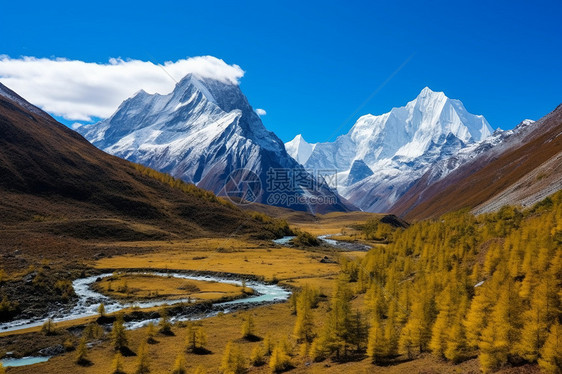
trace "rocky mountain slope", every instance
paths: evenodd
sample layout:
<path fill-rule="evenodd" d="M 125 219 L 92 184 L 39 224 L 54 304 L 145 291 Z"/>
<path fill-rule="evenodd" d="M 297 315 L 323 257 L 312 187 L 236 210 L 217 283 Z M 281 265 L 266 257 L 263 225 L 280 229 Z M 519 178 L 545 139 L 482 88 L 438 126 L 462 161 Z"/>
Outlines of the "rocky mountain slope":
<path fill-rule="evenodd" d="M 102 152 L 77 133 L 56 121 L 46 113 L 35 107 L 0 83 L 0 214 L 0 240 L 3 244 L 3 249 L 9 248 L 12 239 L 16 240 L 20 250 L 27 239 L 36 240 L 33 245 L 36 249 L 53 241 L 58 245 L 70 238 L 83 239 L 136 240 L 144 239 L 225 235 L 234 232 L 242 233 L 259 232 L 262 227 L 237 208 L 218 199 L 210 193 L 194 187 L 182 190 L 156 175 L 129 162 Z M 20 235 L 23 229 L 25 236 Z"/>
<path fill-rule="evenodd" d="M 549 114 L 535 122 L 526 120 L 512 130 L 498 133 L 476 147 L 467 149 L 443 163 L 437 163 L 431 168 L 391 207 L 391 211 L 411 219 L 420 219 L 439 215 L 449 211 L 469 207 L 476 213 L 494 211 L 506 204 L 528 206 L 541 200 L 562 188 L 562 104 Z M 445 164 L 462 164 L 443 174 Z"/>
<path fill-rule="evenodd" d="M 189 74 L 177 84 L 173 92 L 166 95 L 155 94 L 151 95 L 141 91 L 123 103 L 111 117 L 96 124 L 82 127 L 77 130 L 97 147 L 113 155 L 154 168 L 221 195 L 226 195 L 241 189 L 239 174 L 232 178 L 232 174 L 241 169 L 252 171 L 249 177 L 244 170 L 242 179 L 254 177 L 253 186 L 240 193 L 247 200 L 314 212 L 345 211 L 351 207 L 323 183 L 316 183 L 316 176 L 307 174 L 299 163 L 288 155 L 283 144 L 276 135 L 266 129 L 236 83 L 221 81 Z M 270 170 L 285 170 L 282 176 L 275 174 Z"/>
<path fill-rule="evenodd" d="M 376 212 L 386 212 L 433 164 L 447 159 L 468 147 L 483 141 L 491 135 L 492 129 L 483 116 L 470 114 L 460 101 L 448 98 L 443 92 L 435 92 L 426 87 L 420 93 L 418 97 L 403 107 L 394 108 L 389 112 L 378 116 L 366 115 L 360 118 L 348 133 L 339 137 L 333 142 L 316 144 L 308 156 L 310 148 L 302 145 L 307 144 L 302 138 L 296 139 L 286 145 L 296 160 L 307 160 L 302 164 L 308 169 L 333 170 L 337 175 L 337 187 L 340 194 L 365 211 Z"/>

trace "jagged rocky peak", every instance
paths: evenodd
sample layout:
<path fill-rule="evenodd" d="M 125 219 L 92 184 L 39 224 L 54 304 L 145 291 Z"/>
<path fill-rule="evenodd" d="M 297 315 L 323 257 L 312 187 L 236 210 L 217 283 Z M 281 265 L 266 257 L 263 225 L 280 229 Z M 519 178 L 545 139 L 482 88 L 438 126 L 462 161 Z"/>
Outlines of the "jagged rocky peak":
<path fill-rule="evenodd" d="M 165 172 L 219 194 L 224 194 L 230 174 L 239 169 L 246 169 L 256 174 L 266 187 L 268 170 L 282 168 L 291 170 L 304 169 L 286 152 L 283 142 L 273 133 L 267 130 L 236 82 L 215 79 L 189 74 L 177 83 L 173 91 L 165 95 L 148 93 L 141 91 L 123 103 L 111 117 L 96 124 L 81 127 L 77 130 L 99 148 L 109 153 Z M 304 191 L 296 189 L 299 196 L 325 195 L 330 197 L 330 203 L 323 207 L 308 206 L 304 199 L 294 198 L 294 209 L 321 211 L 342 210 L 347 209 L 337 195 L 327 187 L 314 191 Z M 258 202 L 266 203 L 270 192 L 264 189 L 256 198 Z M 273 205 L 283 205 L 283 198 Z"/>
<path fill-rule="evenodd" d="M 389 112 L 379 115 L 366 114 L 360 117 L 348 133 L 339 137 L 333 142 L 316 144 L 309 155 L 309 149 L 296 146 L 300 139 L 296 138 L 285 146 L 291 149 L 291 155 L 309 169 L 334 169 L 344 178 L 345 183 L 339 184 L 338 189 L 341 194 L 364 210 L 383 211 L 405 191 L 410 184 L 422 175 L 425 170 L 435 163 L 445 158 L 451 157 L 467 146 L 482 141 L 491 135 L 492 129 L 483 116 L 469 113 L 461 101 L 448 98 L 443 92 L 436 92 L 425 86 L 414 100 L 408 102 L 405 106 L 393 108 Z M 372 204 L 376 200 L 376 209 Z"/>

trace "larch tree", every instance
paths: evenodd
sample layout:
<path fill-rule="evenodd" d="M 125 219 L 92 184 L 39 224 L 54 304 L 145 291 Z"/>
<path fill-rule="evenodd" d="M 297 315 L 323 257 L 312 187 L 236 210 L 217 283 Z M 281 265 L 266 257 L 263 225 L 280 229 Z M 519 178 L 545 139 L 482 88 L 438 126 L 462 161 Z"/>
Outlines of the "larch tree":
<path fill-rule="evenodd" d="M 288 350 L 287 349 L 287 345 L 286 341 L 279 341 L 275 346 L 272 353 L 270 358 L 269 365 L 271 369 L 274 373 L 277 373 L 288 370 L 292 365 Z"/>
<path fill-rule="evenodd" d="M 186 361 L 185 357 L 183 352 L 180 352 L 176 357 L 172 371 L 172 374 L 187 374 Z"/>
<path fill-rule="evenodd" d="M 540 352 L 540 358 L 538 359 L 539 367 L 547 374 L 562 374 L 562 325 L 557 322 L 551 326 L 547 339 Z"/>
<path fill-rule="evenodd" d="M 407 354 L 411 357 L 416 350 L 418 354 L 426 351 L 431 337 L 431 320 L 427 308 L 424 304 L 424 297 L 419 297 L 412 305 L 411 313 L 406 324 L 402 330 L 400 341 L 400 346 L 403 352 Z"/>
<path fill-rule="evenodd" d="M 82 337 L 76 351 L 76 357 L 75 361 L 78 365 L 82 365 L 84 366 L 89 364 L 90 362 L 88 358 L 87 343 L 86 338 Z"/>
<path fill-rule="evenodd" d="M 314 337 L 314 322 L 312 308 L 312 301 L 307 293 L 301 292 L 297 299 L 297 307 L 296 305 L 297 317 L 293 333 L 298 342 L 302 342 L 305 341 L 310 343 Z"/>
<path fill-rule="evenodd" d="M 263 366 L 266 362 L 264 350 L 264 347 L 260 345 L 256 345 L 252 351 L 251 353 L 250 360 L 250 364 L 256 367 Z"/>
<path fill-rule="evenodd" d="M 158 342 L 155 340 L 156 332 L 156 328 L 153 322 L 149 322 L 149 323 L 147 326 L 147 343 L 152 344 L 154 344 Z"/>
<path fill-rule="evenodd" d="M 383 362 L 387 355 L 387 342 L 385 338 L 384 326 L 379 318 L 375 317 L 374 316 L 369 331 L 367 353 L 373 363 L 377 364 Z"/>
<path fill-rule="evenodd" d="M 120 352 L 117 352 L 114 357 L 112 364 L 111 374 L 124 374 L 123 362 L 123 358 Z"/>
<path fill-rule="evenodd" d="M 117 318 L 113 324 L 113 328 L 111 334 L 111 336 L 114 348 L 117 351 L 121 351 L 127 348 L 128 342 L 123 316 L 121 313 Z"/>
<path fill-rule="evenodd" d="M 506 362 L 509 354 L 513 353 L 519 339 L 521 324 L 520 320 L 521 310 L 521 305 L 518 294 L 518 290 L 510 277 L 507 277 L 505 283 L 501 286 L 499 297 L 496 304 L 493 309 L 488 325 L 484 330 L 479 342 L 480 355 L 479 357 L 482 368 L 485 372 L 494 370 Z"/>
<path fill-rule="evenodd" d="M 221 362 L 220 369 L 223 374 L 243 374 L 246 370 L 246 366 L 245 359 L 239 347 L 231 341 L 227 344 Z"/>
<path fill-rule="evenodd" d="M 207 343 L 207 336 L 205 331 L 202 326 L 193 324 L 189 324 L 187 331 L 186 338 L 186 351 L 193 353 L 205 353 L 205 346 Z"/>
<path fill-rule="evenodd" d="M 105 307 L 103 303 L 99 303 L 101 304 L 99 305 L 97 310 L 100 316 L 100 317 L 104 317 L 106 312 L 105 309 Z"/>
<path fill-rule="evenodd" d="M 350 302 L 352 295 L 347 283 L 342 279 L 338 279 L 334 293 L 331 300 L 331 309 L 323 333 L 322 341 L 323 341 L 326 349 L 331 353 L 335 353 L 338 361 L 342 356 L 346 358 L 349 346 L 349 338 L 351 315 L 351 306 Z"/>
<path fill-rule="evenodd" d="M 544 343 L 547 337 L 549 324 L 549 305 L 547 291 L 548 293 L 546 282 L 541 282 L 533 291 L 530 305 L 530 309 L 523 314 L 524 323 L 521 335 L 521 340 L 519 346 L 519 352 L 524 359 L 532 362 L 536 361 L 539 355 L 539 350 Z"/>
<path fill-rule="evenodd" d="M 351 345 L 354 346 L 357 352 L 363 351 L 367 342 L 368 338 L 368 325 L 365 316 L 361 311 L 357 309 L 352 313 L 349 324 L 350 327 L 349 332 L 349 336 L 348 340 Z"/>
<path fill-rule="evenodd" d="M 146 342 L 142 342 L 138 349 L 136 367 L 134 374 L 146 374 L 150 373 L 150 361 L 148 353 L 148 347 Z"/>
<path fill-rule="evenodd" d="M 169 318 L 168 312 L 166 308 L 162 308 L 159 313 L 161 318 L 160 319 L 158 324 L 159 330 L 159 332 L 165 335 L 173 335 L 172 329 L 172 325 Z"/>
<path fill-rule="evenodd" d="M 465 355 L 466 347 L 466 342 L 465 329 L 463 323 L 463 317 L 466 311 L 466 302 L 463 306 L 462 304 L 459 309 L 451 327 L 448 333 L 446 346 L 444 353 L 445 358 L 456 363 L 464 359 Z"/>
<path fill-rule="evenodd" d="M 248 313 L 242 325 L 242 336 L 244 339 L 251 340 L 255 340 L 257 336 L 255 333 L 255 323 L 253 318 L 251 314 L 249 313 Z"/>

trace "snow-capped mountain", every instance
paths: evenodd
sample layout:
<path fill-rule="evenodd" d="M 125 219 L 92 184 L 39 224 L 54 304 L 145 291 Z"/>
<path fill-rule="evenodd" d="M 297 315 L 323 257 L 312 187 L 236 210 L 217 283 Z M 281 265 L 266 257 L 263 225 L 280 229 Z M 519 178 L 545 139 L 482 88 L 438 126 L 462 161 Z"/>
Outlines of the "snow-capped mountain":
<path fill-rule="evenodd" d="M 467 147 L 485 140 L 492 134 L 492 129 L 483 116 L 470 114 L 459 100 L 450 99 L 442 92 L 435 92 L 427 87 L 420 92 L 418 97 L 403 107 L 393 108 L 390 112 L 377 116 L 369 114 L 361 117 L 347 134 L 340 136 L 333 142 L 316 144 L 311 154 L 303 164 L 308 169 L 334 170 L 337 174 L 337 190 L 352 203 L 366 211 L 379 212 L 387 211 L 398 198 L 436 162 L 450 158 Z M 293 157 L 300 160 L 301 156 L 297 153 Z"/>
<path fill-rule="evenodd" d="M 250 170 L 258 176 L 263 188 L 258 189 L 250 188 L 245 191 L 257 194 L 252 200 L 304 210 L 320 211 L 345 210 L 346 206 L 334 192 L 325 186 L 311 183 L 313 176 L 305 173 L 301 165 L 288 155 L 283 144 L 276 135 L 266 129 L 236 83 L 221 81 L 189 74 L 177 84 L 174 90 L 167 95 L 149 94 L 142 90 L 122 103 L 111 117 L 96 124 L 81 127 L 77 130 L 97 147 L 113 155 L 163 171 L 221 195 L 244 187 L 230 178 L 232 172 L 239 169 Z M 280 184 L 272 185 L 270 169 L 290 170 L 302 178 L 281 192 L 273 186 L 279 188 Z M 284 194 L 281 199 L 271 197 L 275 192 Z M 322 205 L 311 197 L 323 196 Z"/>
<path fill-rule="evenodd" d="M 544 199 L 548 196 L 562 189 L 562 125 L 562 104 L 538 121 L 525 120 L 513 129 L 506 131 L 497 131 L 483 142 L 467 147 L 449 159 L 435 163 L 391 208 L 392 212 L 411 219 L 421 219 L 438 216 L 449 211 L 469 207 L 476 214 L 495 211 L 506 205 L 530 206 Z"/>
<path fill-rule="evenodd" d="M 288 154 L 301 164 L 305 164 L 310 156 L 314 150 L 316 144 L 312 144 L 305 141 L 301 134 L 299 134 L 292 140 L 286 143 L 285 142 L 285 147 Z"/>

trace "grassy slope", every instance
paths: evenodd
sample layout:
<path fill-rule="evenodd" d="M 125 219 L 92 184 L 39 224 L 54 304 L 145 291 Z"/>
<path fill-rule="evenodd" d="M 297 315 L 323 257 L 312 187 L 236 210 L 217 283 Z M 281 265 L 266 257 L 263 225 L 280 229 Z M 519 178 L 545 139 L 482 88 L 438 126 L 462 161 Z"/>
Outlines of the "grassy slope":
<path fill-rule="evenodd" d="M 232 205 L 228 204 L 196 188 L 187 189 L 151 174 L 129 162 L 109 155 L 97 149 L 79 135 L 38 110 L 31 111 L 0 95 L 0 243 L 0 255 L 11 253 L 17 249 L 21 255 L 55 256 L 61 254 L 85 258 L 92 254 L 89 250 L 91 241 L 140 240 L 154 240 L 248 234 L 265 235 L 263 226 Z M 12 260 L 7 259 L 5 267 L 11 266 Z"/>
<path fill-rule="evenodd" d="M 404 216 L 409 220 L 416 220 L 438 216 L 445 213 L 467 207 L 473 208 L 486 202 L 492 203 L 494 198 L 531 173 L 541 165 L 554 158 L 562 152 L 562 137 L 559 136 L 562 131 L 562 106 L 560 106 L 533 125 L 531 133 L 527 134 L 519 143 L 519 139 L 505 152 L 496 155 L 494 149 L 486 153 L 456 170 L 443 179 L 427 187 L 423 178 L 412 187 L 392 208 L 391 212 Z M 519 187 L 518 200 L 537 192 L 533 185 L 541 181 L 536 179 Z M 560 186 L 560 174 L 548 175 L 540 176 L 550 178 L 550 185 L 556 184 Z M 539 200 L 546 196 L 539 195 Z"/>

